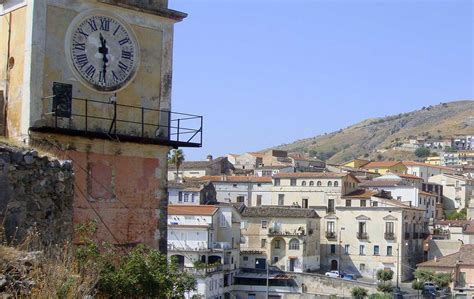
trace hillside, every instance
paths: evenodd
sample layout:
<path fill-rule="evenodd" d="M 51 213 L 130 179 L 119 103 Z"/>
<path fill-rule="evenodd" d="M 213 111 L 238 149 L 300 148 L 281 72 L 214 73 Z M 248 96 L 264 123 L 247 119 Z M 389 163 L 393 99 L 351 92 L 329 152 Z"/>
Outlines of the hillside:
<path fill-rule="evenodd" d="M 332 163 L 338 163 L 361 157 L 376 159 L 415 159 L 413 152 L 397 150 L 393 148 L 407 141 L 411 137 L 423 137 L 429 139 L 440 139 L 450 137 L 455 134 L 474 134 L 474 101 L 467 100 L 445 103 L 427 107 L 414 111 L 391 116 L 368 119 L 341 130 L 307 139 L 298 140 L 292 143 L 274 147 L 292 152 L 306 153 Z"/>

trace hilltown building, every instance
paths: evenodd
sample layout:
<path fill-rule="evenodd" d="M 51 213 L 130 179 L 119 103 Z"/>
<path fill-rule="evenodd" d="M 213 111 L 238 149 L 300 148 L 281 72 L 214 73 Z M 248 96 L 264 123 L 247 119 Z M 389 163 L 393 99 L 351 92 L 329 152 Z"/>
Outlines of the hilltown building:
<path fill-rule="evenodd" d="M 215 203 L 217 202 L 216 197 L 216 191 L 213 184 L 208 181 L 168 181 L 168 200 L 170 205 L 178 205 L 182 204 L 187 205 L 201 205 Z"/>
<path fill-rule="evenodd" d="M 168 172 L 168 180 L 173 180 L 194 177 L 212 176 L 223 175 L 228 175 L 232 173 L 233 167 L 226 157 L 219 157 L 214 159 L 210 154 L 205 161 L 185 161 L 181 164 L 178 173 L 175 165 L 170 165 Z"/>
<path fill-rule="evenodd" d="M 438 174 L 440 175 L 431 176 L 428 181 L 431 183 L 435 183 L 443 187 L 443 204 L 445 211 L 449 213 L 454 211 L 458 211 L 468 207 L 468 203 L 473 195 L 474 185 L 474 181 L 470 178 L 465 177 L 461 175 L 445 174 Z"/>
<path fill-rule="evenodd" d="M 171 99 L 173 32 L 174 24 L 184 19 L 187 14 L 169 9 L 167 0 L 142 1 L 128 0 L 105 1 L 67 0 L 50 0 L 36 1 L 8 0 L 0 4 L 0 53 L 5 53 L 0 58 L 0 89 L 6 105 L 0 114 L 6 125 L 2 131 L 6 137 L 37 145 L 59 157 L 73 161 L 75 177 L 74 220 L 75 224 L 101 219 L 95 236 L 99 240 L 122 246 L 132 246 L 142 242 L 166 252 L 166 212 L 167 198 L 166 189 L 167 155 L 171 147 L 201 147 L 202 117 L 171 112 Z M 187 128 L 191 134 L 184 140 L 183 133 L 176 127 Z M 104 41 L 98 46 L 99 37 Z"/>

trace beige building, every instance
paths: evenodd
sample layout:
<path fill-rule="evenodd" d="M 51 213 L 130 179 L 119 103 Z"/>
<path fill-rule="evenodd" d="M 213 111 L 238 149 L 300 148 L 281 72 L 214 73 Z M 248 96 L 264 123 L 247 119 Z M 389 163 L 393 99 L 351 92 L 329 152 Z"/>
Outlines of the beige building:
<path fill-rule="evenodd" d="M 410 279 L 413 271 L 410 269 L 422 260 L 423 215 L 424 210 L 406 205 L 396 200 L 391 199 L 388 193 L 374 191 L 358 190 L 342 197 L 346 204 L 336 207 L 335 213 L 326 215 L 321 222 L 327 242 L 321 251 L 322 257 L 322 266 L 332 270 L 339 269 L 344 272 L 373 278 L 378 269 L 390 269 L 394 271 L 395 276 L 399 273 L 401 281 Z"/>
<path fill-rule="evenodd" d="M 407 167 L 407 174 L 413 175 L 422 178 L 424 182 L 428 182 L 428 179 L 432 176 L 445 173 L 451 174 L 456 173 L 454 169 L 444 166 L 439 166 L 413 161 L 405 161 L 401 162 Z"/>
<path fill-rule="evenodd" d="M 283 207 L 245 207 L 242 213 L 242 217 L 241 232 L 242 236 L 241 251 L 241 267 L 246 268 L 266 269 L 266 262 L 285 271 L 298 272 L 313 271 L 319 269 L 320 265 L 319 240 L 320 232 L 320 219 L 317 213 L 312 209 L 293 208 Z"/>
<path fill-rule="evenodd" d="M 448 174 L 440 174 L 429 177 L 428 181 L 443 186 L 443 207 L 447 213 L 454 211 L 458 211 L 462 209 L 467 207 L 474 190 L 474 180 L 460 175 Z"/>

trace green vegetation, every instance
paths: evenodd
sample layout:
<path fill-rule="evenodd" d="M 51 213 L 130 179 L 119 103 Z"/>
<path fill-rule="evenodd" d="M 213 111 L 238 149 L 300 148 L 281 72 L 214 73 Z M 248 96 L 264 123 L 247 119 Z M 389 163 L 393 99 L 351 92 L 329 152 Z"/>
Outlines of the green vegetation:
<path fill-rule="evenodd" d="M 368 290 L 364 288 L 358 287 L 354 287 L 351 291 L 351 296 L 356 299 L 362 299 L 368 296 Z"/>
<path fill-rule="evenodd" d="M 376 294 L 372 294 L 367 298 L 372 299 L 390 299 L 394 297 L 390 294 L 386 293 L 374 293 Z"/>
<path fill-rule="evenodd" d="M 182 150 L 180 149 L 173 149 L 168 158 L 168 163 L 170 164 L 174 164 L 176 167 L 176 178 L 178 178 L 179 173 L 179 169 L 185 159 L 185 157 Z"/>
<path fill-rule="evenodd" d="M 431 153 L 429 149 L 425 147 L 420 147 L 415 150 L 415 156 L 419 158 L 424 158 L 430 156 L 430 152 Z"/>
<path fill-rule="evenodd" d="M 387 293 L 391 293 L 393 290 L 393 286 L 391 282 L 387 281 L 385 282 L 381 282 L 377 284 L 377 290 L 380 292 Z"/>
<path fill-rule="evenodd" d="M 448 220 L 466 220 L 467 218 L 467 209 L 465 208 L 459 211 L 454 211 L 450 213 L 445 213 L 445 218 Z"/>
<path fill-rule="evenodd" d="M 376 274 L 377 275 L 377 279 L 382 281 L 384 282 L 392 280 L 394 273 L 391 269 L 379 269 Z"/>
<path fill-rule="evenodd" d="M 449 273 L 436 273 L 432 272 L 434 271 L 417 269 L 414 273 L 414 275 L 416 279 L 416 281 L 412 282 L 412 288 L 418 290 L 422 289 L 425 282 L 432 282 L 439 286 L 439 287 L 444 288 L 448 287 L 449 285 L 452 281 L 452 275 Z"/>

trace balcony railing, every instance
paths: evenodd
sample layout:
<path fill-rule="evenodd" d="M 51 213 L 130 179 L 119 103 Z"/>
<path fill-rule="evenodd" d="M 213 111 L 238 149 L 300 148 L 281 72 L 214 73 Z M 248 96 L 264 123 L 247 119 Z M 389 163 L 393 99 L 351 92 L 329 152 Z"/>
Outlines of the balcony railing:
<path fill-rule="evenodd" d="M 368 239 L 368 235 L 367 232 L 357 232 L 357 237 L 358 239 L 362 239 L 364 240 Z"/>
<path fill-rule="evenodd" d="M 204 275 L 213 273 L 218 272 L 223 270 L 223 265 L 210 265 L 207 267 L 198 268 L 192 267 L 185 267 L 182 269 L 186 272 L 198 275 L 200 275 L 204 276 Z"/>
<path fill-rule="evenodd" d="M 405 239 L 409 239 L 410 237 L 410 233 L 409 232 L 405 232 Z"/>
<path fill-rule="evenodd" d="M 64 96 L 64 93 L 43 98 L 43 106 L 47 107 L 40 125 L 36 125 L 29 129 L 39 132 L 50 132 L 69 135 L 105 139 L 109 139 L 141 143 L 167 145 L 175 147 L 202 147 L 203 117 L 195 115 L 132 105 L 118 104 L 116 99 L 106 102 L 102 101 Z"/>
<path fill-rule="evenodd" d="M 418 232 L 414 232 L 413 235 L 413 239 L 419 239 L 417 238 L 421 237 L 421 233 L 420 236 Z"/>
<path fill-rule="evenodd" d="M 385 239 L 388 240 L 395 240 L 396 237 L 394 232 L 385 232 Z"/>
<path fill-rule="evenodd" d="M 305 235 L 305 231 L 303 230 L 294 230 L 290 231 L 280 230 L 269 229 L 268 231 L 268 235 L 271 236 L 303 236 Z"/>
<path fill-rule="evenodd" d="M 336 237 L 336 233 L 332 231 L 326 231 L 326 238 L 329 239 L 335 239 Z"/>

